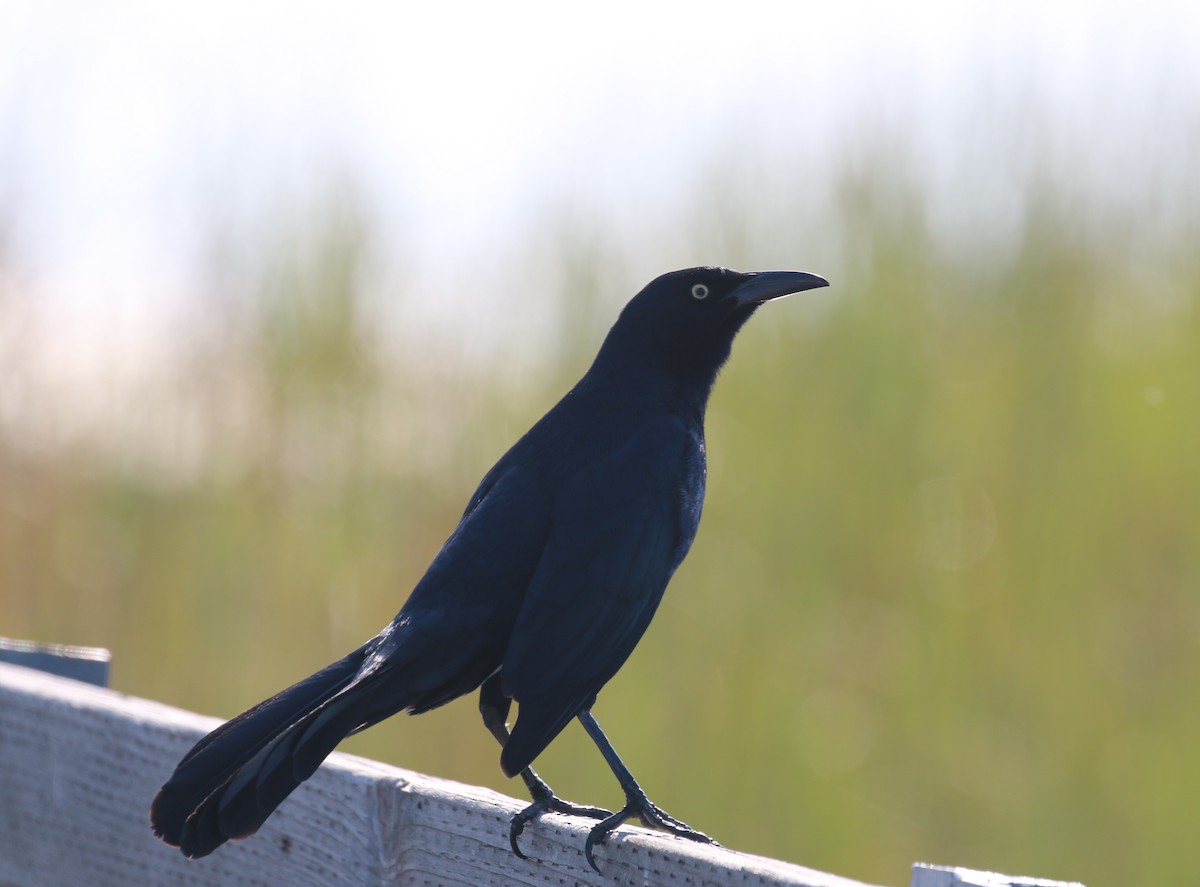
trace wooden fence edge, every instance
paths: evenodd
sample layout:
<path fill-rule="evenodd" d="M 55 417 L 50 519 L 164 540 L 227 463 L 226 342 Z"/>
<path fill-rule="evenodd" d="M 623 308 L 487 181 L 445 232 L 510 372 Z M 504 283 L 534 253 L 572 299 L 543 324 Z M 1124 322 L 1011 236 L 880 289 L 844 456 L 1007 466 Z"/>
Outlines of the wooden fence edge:
<path fill-rule="evenodd" d="M 1069 882 L 1039 878 L 1007 875 L 993 872 L 956 867 L 937 866 L 925 863 L 915 863 L 913 869 L 910 887 L 1085 887 L 1080 882 Z"/>
<path fill-rule="evenodd" d="M 701 845 L 642 829 L 623 828 L 596 852 L 602 876 L 587 867 L 582 851 L 590 821 L 550 815 L 527 829 L 521 841 L 529 861 L 513 856 L 507 844 L 507 819 L 525 803 L 491 791 L 423 775 L 338 752 L 275 813 L 255 838 L 235 843 L 202 860 L 191 861 L 152 837 L 148 822 L 149 801 L 182 754 L 219 721 L 162 704 L 0 662 L 0 848 L 0 883 L 12 887 L 63 887 L 67 885 L 288 885 L 292 887 L 507 884 L 536 886 L 569 884 L 788 885 L 792 887 L 870 887 L 857 881 L 766 858 Z"/>

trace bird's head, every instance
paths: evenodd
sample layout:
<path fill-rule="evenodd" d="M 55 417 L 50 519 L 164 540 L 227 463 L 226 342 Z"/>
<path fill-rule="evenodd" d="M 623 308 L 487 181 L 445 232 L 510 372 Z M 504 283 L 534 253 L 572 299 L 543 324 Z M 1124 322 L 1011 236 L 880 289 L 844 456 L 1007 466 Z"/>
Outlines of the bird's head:
<path fill-rule="evenodd" d="M 817 275 L 794 271 L 739 272 L 719 267 L 699 267 L 667 273 L 652 281 L 626 305 L 607 337 L 596 361 L 615 369 L 618 363 L 636 371 L 666 372 L 673 382 L 695 387 L 706 398 L 715 376 L 729 355 L 735 335 L 761 304 L 787 295 L 828 285 L 828 281 Z"/>

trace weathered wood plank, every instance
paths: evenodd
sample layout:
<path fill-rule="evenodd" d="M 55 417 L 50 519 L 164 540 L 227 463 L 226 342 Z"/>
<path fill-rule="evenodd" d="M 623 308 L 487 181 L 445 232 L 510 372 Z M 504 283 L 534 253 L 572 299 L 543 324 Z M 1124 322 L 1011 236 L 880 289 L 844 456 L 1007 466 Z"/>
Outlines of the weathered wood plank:
<path fill-rule="evenodd" d="M 0 663 L 0 883 L 21 887 L 81 885 L 282 885 L 326 887 L 341 885 L 562 885 L 566 884 L 789 885 L 796 887 L 864 887 L 860 883 L 791 864 L 709 847 L 636 828 L 624 828 L 596 853 L 603 877 L 589 870 L 581 852 L 590 821 L 552 815 L 527 829 L 521 844 L 531 860 L 516 859 L 507 846 L 507 820 L 524 803 L 487 790 L 438 779 L 337 753 L 287 801 L 251 841 L 237 842 L 206 859 L 191 861 L 154 839 L 147 823 L 150 800 L 182 754 L 218 721 L 167 706 Z"/>
<path fill-rule="evenodd" d="M 107 686 L 111 656 L 108 649 L 51 644 L 0 637 L 0 661 L 31 668 L 99 686 Z"/>
<path fill-rule="evenodd" d="M 911 887 L 1085 887 L 1081 883 L 1060 881 L 1029 877 L 1005 875 L 993 872 L 954 867 L 935 866 L 923 863 L 918 863 L 913 865 Z"/>

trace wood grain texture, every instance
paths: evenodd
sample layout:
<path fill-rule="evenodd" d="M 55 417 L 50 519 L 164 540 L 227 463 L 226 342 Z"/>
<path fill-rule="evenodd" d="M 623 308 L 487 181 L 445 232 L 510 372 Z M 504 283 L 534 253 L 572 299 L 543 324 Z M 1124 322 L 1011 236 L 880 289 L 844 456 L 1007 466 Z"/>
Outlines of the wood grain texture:
<path fill-rule="evenodd" d="M 343 885 L 644 885 L 789 885 L 805 887 L 864 887 L 859 882 L 760 857 L 700 845 L 637 828 L 621 828 L 596 853 L 603 876 L 588 868 L 582 850 L 591 821 L 551 815 L 528 827 L 521 840 L 528 862 L 513 856 L 507 844 L 508 818 L 525 803 L 488 790 L 437 779 L 337 752 L 287 800 L 253 839 L 232 843 L 206 859 L 192 861 L 152 837 L 147 816 L 151 800 L 182 754 L 218 721 L 164 705 L 10 665 L 0 664 L 0 884 L 22 887 L 166 885 L 278 885 L 328 887 Z"/>

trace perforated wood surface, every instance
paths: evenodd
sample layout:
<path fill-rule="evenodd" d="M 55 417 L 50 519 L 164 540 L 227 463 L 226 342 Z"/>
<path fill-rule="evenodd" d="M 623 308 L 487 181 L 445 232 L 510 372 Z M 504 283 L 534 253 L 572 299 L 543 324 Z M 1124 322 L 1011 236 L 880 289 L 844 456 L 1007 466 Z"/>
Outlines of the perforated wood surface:
<path fill-rule="evenodd" d="M 622 828 L 596 854 L 603 876 L 588 868 L 582 852 L 590 821 L 553 816 L 528 827 L 521 841 L 529 861 L 514 857 L 507 844 L 507 819 L 525 803 L 484 789 L 441 780 L 337 753 L 271 817 L 256 837 L 229 845 L 206 859 L 191 861 L 152 837 L 147 816 L 152 797 L 184 752 L 219 721 L 167 706 L 0 663 L 0 883 L 18 887 L 169 885 L 284 885 L 291 887 L 394 885 L 801 885 L 809 887 L 864 887 L 859 882 L 760 857 L 704 846 L 640 829 Z"/>

